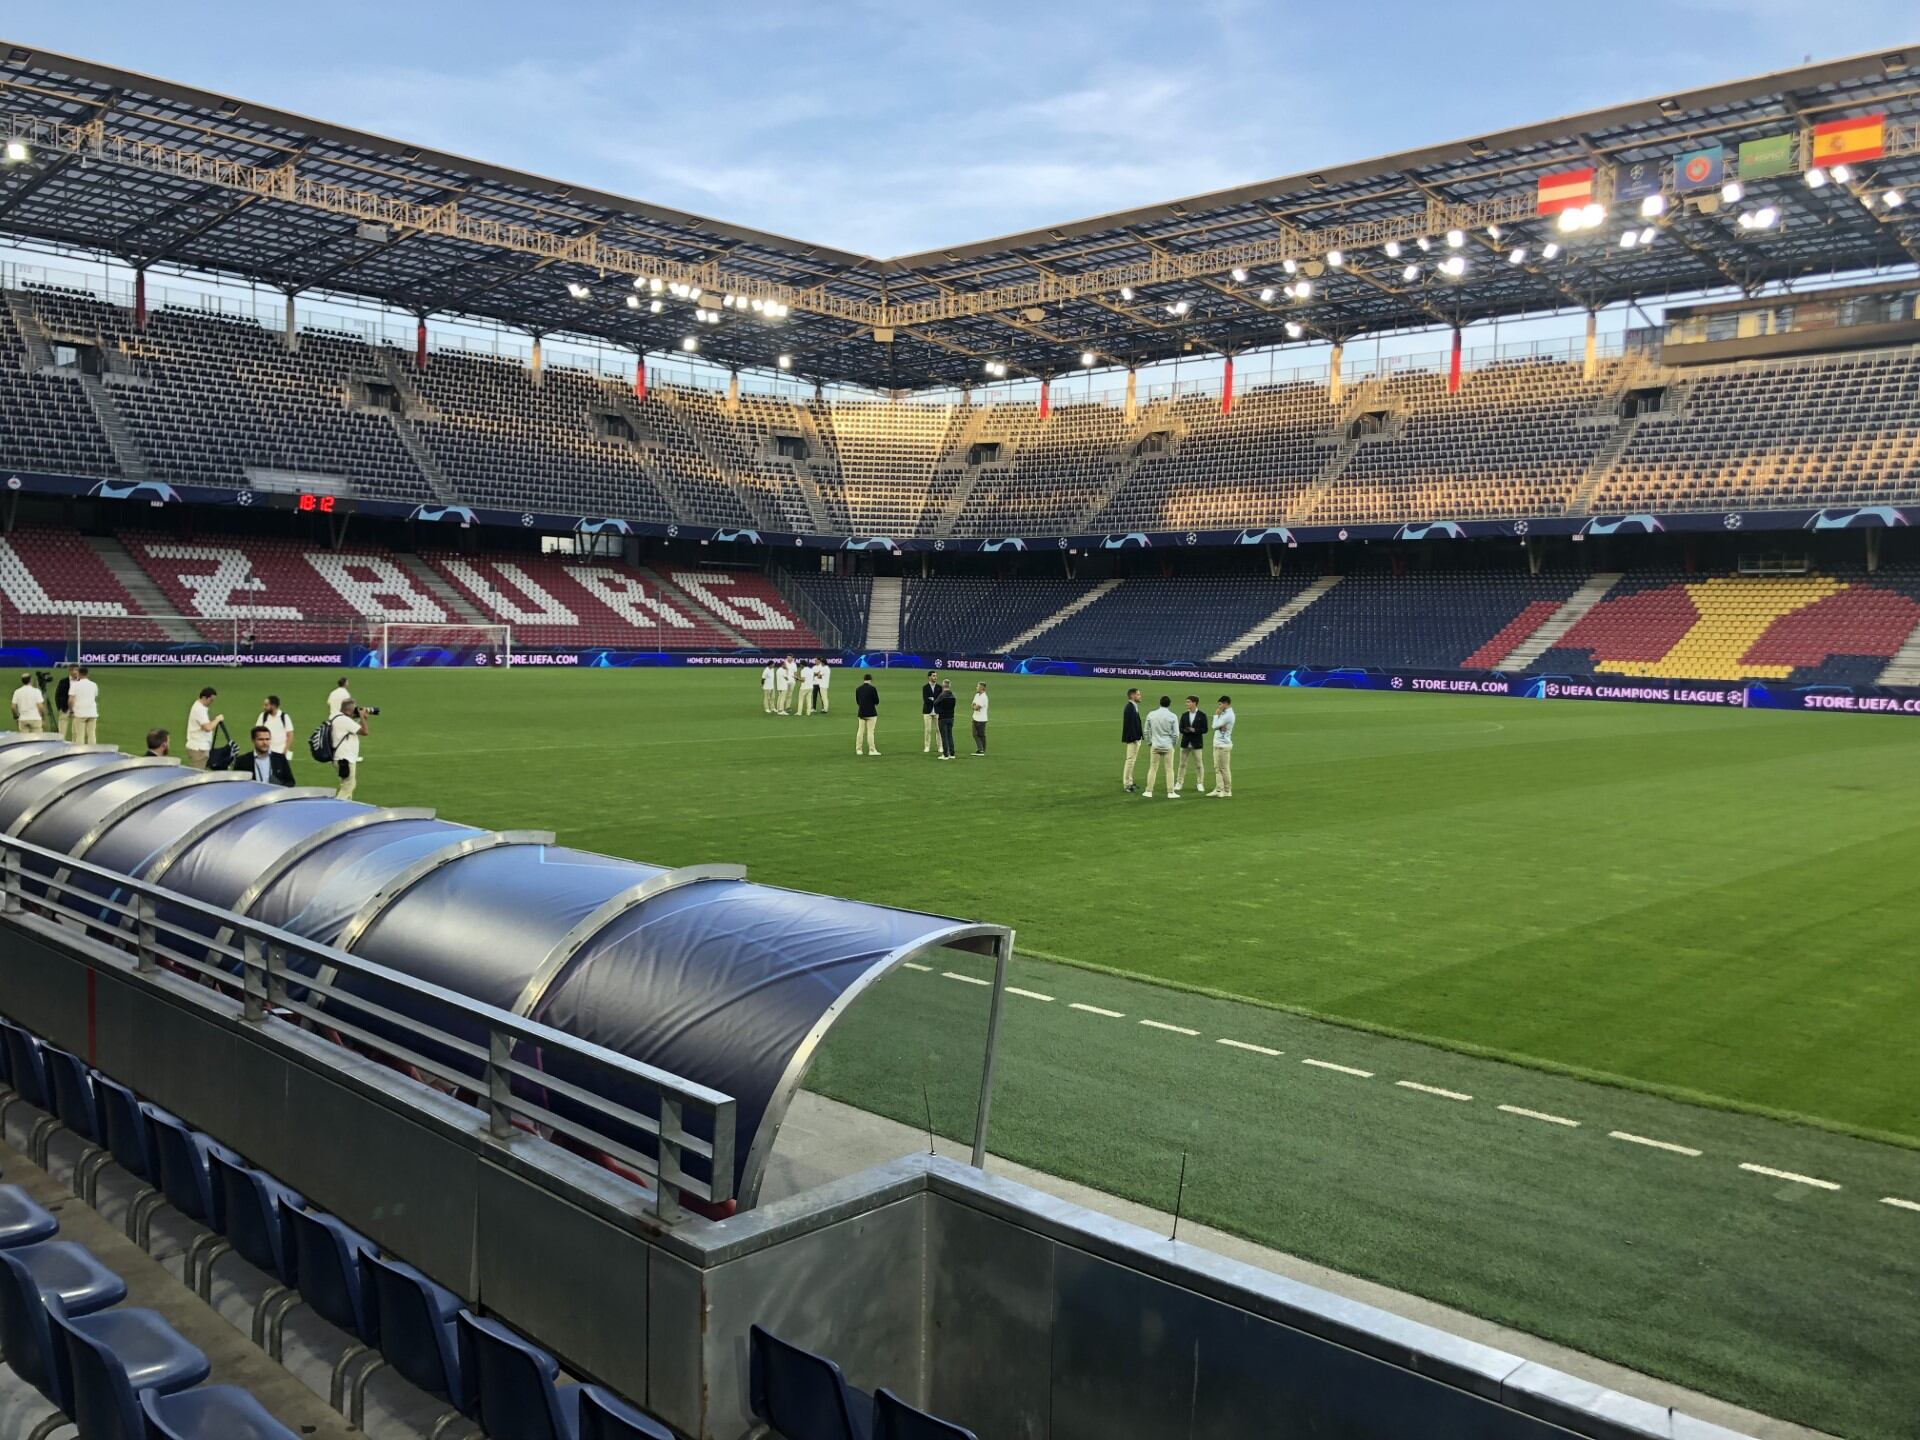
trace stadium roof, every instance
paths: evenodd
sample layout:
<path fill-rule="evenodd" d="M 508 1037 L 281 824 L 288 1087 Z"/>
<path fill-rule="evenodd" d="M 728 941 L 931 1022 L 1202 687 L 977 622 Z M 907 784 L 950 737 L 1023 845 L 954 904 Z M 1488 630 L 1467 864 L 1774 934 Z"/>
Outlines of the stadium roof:
<path fill-rule="evenodd" d="M 540 333 L 590 336 L 648 351 L 677 351 L 693 335 L 704 358 L 726 366 L 774 368 L 784 354 L 798 374 L 888 390 L 980 382 L 991 363 L 1014 375 L 1056 375 L 1093 363 L 1127 364 L 1408 329 L 1862 271 L 1920 261 L 1920 47 L 1853 57 L 1006 237 L 882 261 L 409 145 L 110 67 L 0 41 L 0 132 L 25 154 L 0 170 L 0 233 L 156 264 L 223 273 L 284 288 L 356 294 L 419 313 L 484 317 Z M 1749 163 L 1744 199 L 1728 203 L 1712 185 L 1677 195 L 1676 157 L 1720 145 L 1727 179 L 1738 176 L 1740 142 L 1790 133 L 1786 171 L 1757 181 Z M 1881 154 L 1818 189 L 1805 183 L 1815 125 L 1865 114 L 1885 115 Z M 1537 213 L 1540 177 L 1589 167 L 1608 218 L 1578 234 Z M 1643 218 L 1635 187 L 1650 178 L 1667 196 L 1664 214 Z"/>

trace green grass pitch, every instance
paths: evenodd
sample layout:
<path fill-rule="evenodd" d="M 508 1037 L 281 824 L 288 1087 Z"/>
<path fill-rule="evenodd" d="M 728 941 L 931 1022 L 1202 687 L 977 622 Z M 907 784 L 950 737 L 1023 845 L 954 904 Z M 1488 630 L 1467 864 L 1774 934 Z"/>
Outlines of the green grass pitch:
<path fill-rule="evenodd" d="M 357 797 L 492 827 L 553 829 L 565 843 L 659 863 L 743 862 L 754 879 L 1016 926 L 1022 999 L 1009 999 L 992 1140 L 998 1154 L 1165 1207 L 1182 1152 L 1191 1155 L 1187 1213 L 1240 1234 L 1838 1434 L 1906 1436 L 1920 1405 L 1920 1214 L 1883 1201 L 1920 1198 L 1920 978 L 1911 939 L 1920 916 L 1920 728 L 1896 719 L 1236 687 L 1235 798 L 1124 796 L 1117 722 L 1125 683 L 994 676 L 990 758 L 971 758 L 962 703 L 960 760 L 939 765 L 923 754 L 915 672 L 882 672 L 881 758 L 853 757 L 852 674 L 838 671 L 829 717 L 763 716 L 755 671 L 576 672 L 357 671 L 355 692 L 380 706 Z M 918 1124 L 928 1086 L 941 1130 L 964 1135 L 968 1079 L 931 1060 L 979 991 L 932 974 L 899 975 L 815 1071 L 822 1092 Z M 331 672 L 103 671 L 103 738 L 134 750 L 150 724 L 181 730 L 197 687 L 216 683 L 231 722 L 276 689 L 305 731 L 318 715 Z M 301 783 L 321 783 L 321 767 L 300 757 Z"/>

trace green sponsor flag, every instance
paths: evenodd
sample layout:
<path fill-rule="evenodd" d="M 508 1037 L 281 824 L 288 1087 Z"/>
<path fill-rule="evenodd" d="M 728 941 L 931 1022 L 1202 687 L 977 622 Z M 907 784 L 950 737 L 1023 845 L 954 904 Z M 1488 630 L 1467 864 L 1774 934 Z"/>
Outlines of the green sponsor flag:
<path fill-rule="evenodd" d="M 1796 167 L 1796 135 L 1793 131 L 1742 142 L 1738 148 L 1739 176 L 1742 180 L 1755 180 L 1787 173 Z"/>

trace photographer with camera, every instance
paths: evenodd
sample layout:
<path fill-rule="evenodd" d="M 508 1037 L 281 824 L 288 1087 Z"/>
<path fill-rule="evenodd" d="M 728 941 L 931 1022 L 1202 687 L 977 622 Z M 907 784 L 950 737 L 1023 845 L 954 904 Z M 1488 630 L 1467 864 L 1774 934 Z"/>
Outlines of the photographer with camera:
<path fill-rule="evenodd" d="M 340 779 L 335 798 L 352 799 L 355 790 L 360 759 L 360 739 L 368 733 L 366 716 L 379 713 L 376 707 L 362 707 L 348 697 L 341 702 L 339 711 L 327 722 L 334 766 Z"/>
<path fill-rule="evenodd" d="M 31 672 L 21 674 L 20 684 L 11 697 L 11 707 L 19 733 L 42 733 L 44 729 L 43 713 L 46 701 L 42 685 L 35 683 L 35 674 Z M 43 680 L 52 678 L 45 672 L 39 672 Z"/>

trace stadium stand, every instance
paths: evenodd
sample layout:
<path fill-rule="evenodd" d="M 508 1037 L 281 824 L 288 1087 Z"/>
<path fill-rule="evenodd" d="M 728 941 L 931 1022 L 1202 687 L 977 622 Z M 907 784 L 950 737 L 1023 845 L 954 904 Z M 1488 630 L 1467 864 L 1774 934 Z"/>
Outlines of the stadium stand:
<path fill-rule="evenodd" d="M 1093 582 L 1056 579 L 939 576 L 907 579 L 904 585 L 901 624 L 902 649 L 935 653 L 986 654 L 999 649 L 1093 589 Z M 1043 636 L 1036 642 L 1044 647 L 1050 642 Z"/>
<path fill-rule="evenodd" d="M 1688 576 L 1667 568 L 1630 575 L 1528 668 L 1539 673 L 1591 673 L 1715 680 L 1776 679 L 1805 683 L 1872 683 L 1920 623 L 1920 572 L 1903 565 L 1875 575 L 1740 576 Z"/>
<path fill-rule="evenodd" d="M 1318 578 L 1305 572 L 1284 577 L 1220 576 L 1126 580 L 1044 634 L 1035 644 L 1052 654 L 1070 657 L 1200 663 L 1268 617 Z"/>
<path fill-rule="evenodd" d="M 515 647 L 731 648 L 734 641 L 694 607 L 664 594 L 657 579 L 646 572 L 613 563 L 524 555 L 481 556 L 429 551 L 425 560 L 483 615 L 512 627 Z"/>
<path fill-rule="evenodd" d="M 128 618 L 141 613 L 138 604 L 82 537 L 69 530 L 21 526 L 0 541 L 0 621 L 8 639 L 65 642 L 73 639 L 75 617 L 87 617 L 86 633 L 102 641 L 159 641 L 164 633 L 152 621 Z"/>
<path fill-rule="evenodd" d="M 1544 618 L 1579 587 L 1580 577 L 1565 573 L 1534 576 L 1515 571 L 1453 571 L 1404 575 L 1365 570 L 1347 575 L 1304 612 L 1235 658 L 1237 663 L 1277 666 L 1464 668 L 1469 660 L 1483 661 L 1498 637 L 1512 635 L 1528 613 Z"/>
<path fill-rule="evenodd" d="M 0 370 L 21 372 L 9 376 L 0 399 L 0 464 L 24 470 L 92 476 L 117 474 L 115 457 L 76 377 L 41 374 L 14 321 L 11 305 L 0 305 Z"/>

